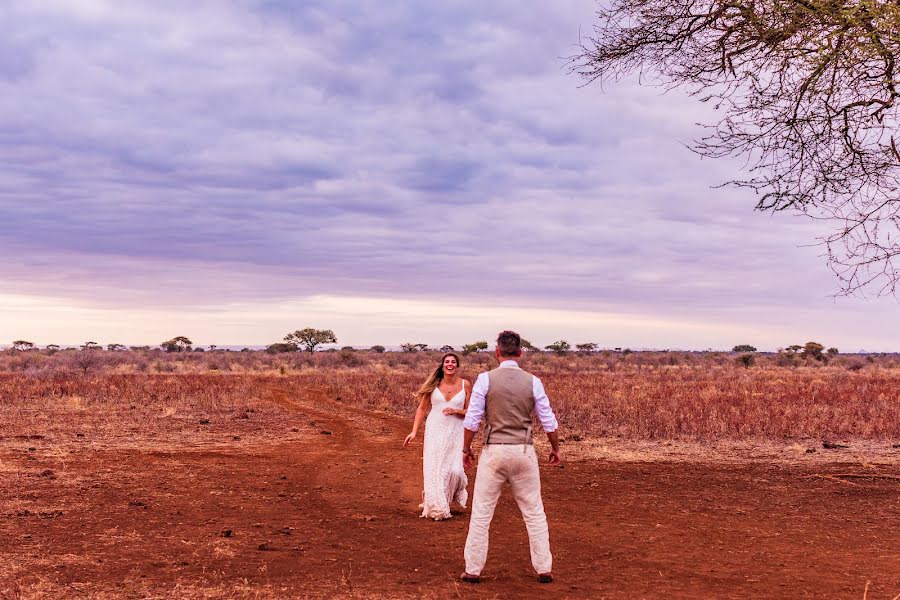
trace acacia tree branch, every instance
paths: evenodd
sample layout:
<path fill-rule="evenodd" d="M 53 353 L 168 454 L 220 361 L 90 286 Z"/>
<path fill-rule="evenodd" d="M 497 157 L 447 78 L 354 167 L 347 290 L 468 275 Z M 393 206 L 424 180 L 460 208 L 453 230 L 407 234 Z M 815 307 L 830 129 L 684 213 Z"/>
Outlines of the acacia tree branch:
<path fill-rule="evenodd" d="M 892 135 L 898 123 L 896 67 L 900 46 L 900 2 L 879 0 L 611 0 L 600 7 L 593 35 L 580 43 L 579 52 L 570 59 L 570 68 L 588 82 L 618 80 L 632 73 L 653 74 L 668 88 L 681 88 L 716 107 L 723 115 L 691 149 L 707 157 L 742 156 L 748 160 L 748 177 L 729 183 L 758 193 L 757 209 L 776 211 L 793 210 L 835 223 L 832 233 L 821 237 L 829 264 L 841 283 L 843 293 L 856 293 L 873 284 L 880 292 L 897 290 L 893 260 L 899 256 L 897 205 L 900 188 L 900 153 Z"/>

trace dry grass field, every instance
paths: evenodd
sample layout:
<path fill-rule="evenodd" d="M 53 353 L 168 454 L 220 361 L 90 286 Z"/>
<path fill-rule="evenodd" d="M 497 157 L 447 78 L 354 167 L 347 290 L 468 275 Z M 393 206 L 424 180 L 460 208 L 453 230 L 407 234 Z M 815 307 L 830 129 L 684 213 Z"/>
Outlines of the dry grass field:
<path fill-rule="evenodd" d="M 555 553 L 557 583 L 537 589 L 528 572 L 527 541 L 513 503 L 502 502 L 493 532 L 509 542 L 492 551 L 485 583 L 475 589 L 457 584 L 466 517 L 434 524 L 415 518 L 421 483 L 421 448 L 399 449 L 416 404 L 412 394 L 440 354 L 349 351 L 271 355 L 261 352 L 0 352 L 0 586 L 0 598 L 75 597 L 357 597 L 616 597 L 761 598 L 807 597 L 893 599 L 900 593 L 900 550 L 896 544 L 900 509 L 900 360 L 897 356 L 839 356 L 826 362 L 779 355 L 758 355 L 750 367 L 730 353 L 533 354 L 522 365 L 542 376 L 561 421 L 565 469 L 545 469 L 545 495 Z M 493 364 L 490 355 L 463 356 L 463 375 L 471 378 Z"/>

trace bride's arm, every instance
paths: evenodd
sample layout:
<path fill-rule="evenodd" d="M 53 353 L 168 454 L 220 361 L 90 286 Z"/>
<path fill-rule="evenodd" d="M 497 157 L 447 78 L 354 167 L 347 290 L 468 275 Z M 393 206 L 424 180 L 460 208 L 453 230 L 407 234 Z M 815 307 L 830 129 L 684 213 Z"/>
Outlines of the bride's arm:
<path fill-rule="evenodd" d="M 469 404 L 472 391 L 472 385 L 465 385 L 469 382 L 463 379 L 463 384 L 465 387 L 466 392 L 465 395 L 464 405 L 463 409 L 457 411 L 455 414 L 461 418 L 465 418 L 466 414 Z"/>
<path fill-rule="evenodd" d="M 456 416 L 461 418 L 465 417 L 471 393 L 471 386 L 467 385 L 468 381 L 462 378 L 462 385 L 465 392 L 464 409 L 455 409 L 448 406 L 441 412 L 446 416 Z"/>
<path fill-rule="evenodd" d="M 404 448 L 408 446 L 417 435 L 419 428 L 424 417 L 431 408 L 431 403 L 430 398 L 426 395 L 420 396 L 420 402 L 415 414 L 412 432 L 408 435 L 406 437 L 403 443 Z"/>

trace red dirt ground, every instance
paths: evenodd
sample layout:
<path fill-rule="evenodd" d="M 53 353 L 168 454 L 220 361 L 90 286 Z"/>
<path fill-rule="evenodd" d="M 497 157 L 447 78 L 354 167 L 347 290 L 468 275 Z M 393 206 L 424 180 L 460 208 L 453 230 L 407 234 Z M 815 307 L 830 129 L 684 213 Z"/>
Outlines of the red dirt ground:
<path fill-rule="evenodd" d="M 0 449 L 0 529 L 0 597 L 242 597 L 579 598 L 842 598 L 893 599 L 900 594 L 900 473 L 895 466 L 823 465 L 693 462 L 624 462 L 582 458 L 567 461 L 563 469 L 544 468 L 543 483 L 555 560 L 553 585 L 538 585 L 531 571 L 524 525 L 508 493 L 502 500 L 492 528 L 492 548 L 482 585 L 459 584 L 468 515 L 431 523 L 416 516 L 421 489 L 421 446 L 403 451 L 399 445 L 410 424 L 391 416 L 348 409 L 313 393 L 295 398 L 275 388 L 253 416 L 259 428 L 245 434 L 226 423 L 211 431 L 218 441 L 213 445 L 165 443 L 149 448 L 92 440 L 4 439 Z"/>

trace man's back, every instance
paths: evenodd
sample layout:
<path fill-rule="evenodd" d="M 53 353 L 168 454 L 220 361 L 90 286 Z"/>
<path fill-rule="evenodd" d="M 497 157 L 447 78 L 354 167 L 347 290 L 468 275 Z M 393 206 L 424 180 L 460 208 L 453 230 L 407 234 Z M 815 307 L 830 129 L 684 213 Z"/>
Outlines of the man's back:
<path fill-rule="evenodd" d="M 498 367 L 488 373 L 489 386 L 485 399 L 485 410 L 487 421 L 487 430 L 485 434 L 485 444 L 531 444 L 532 412 L 534 406 L 533 375 L 519 368 L 502 368 Z"/>

